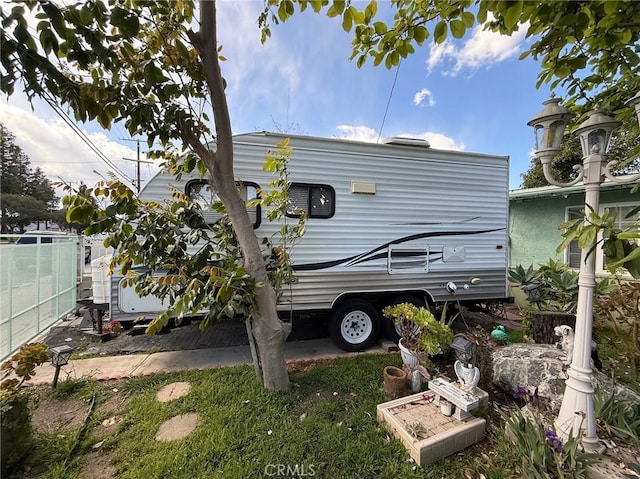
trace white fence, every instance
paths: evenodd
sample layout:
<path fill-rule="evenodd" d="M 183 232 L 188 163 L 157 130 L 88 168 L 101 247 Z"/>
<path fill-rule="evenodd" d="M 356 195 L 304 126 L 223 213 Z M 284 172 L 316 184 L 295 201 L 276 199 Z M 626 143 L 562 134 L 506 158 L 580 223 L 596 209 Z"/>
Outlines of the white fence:
<path fill-rule="evenodd" d="M 75 308 L 77 291 L 79 263 L 79 237 L 71 235 L 0 235 L 0 360 L 4 360 L 26 343 L 32 340 Z"/>

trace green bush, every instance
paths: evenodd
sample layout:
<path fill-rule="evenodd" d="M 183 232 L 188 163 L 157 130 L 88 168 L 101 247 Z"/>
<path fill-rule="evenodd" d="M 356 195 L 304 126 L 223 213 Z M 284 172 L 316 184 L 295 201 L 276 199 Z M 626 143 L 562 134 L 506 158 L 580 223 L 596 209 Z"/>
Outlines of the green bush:
<path fill-rule="evenodd" d="M 1 431 L 0 436 L 1 466 L 3 475 L 24 457 L 31 445 L 32 433 L 28 406 L 29 396 L 23 393 L 16 393 L 9 395 L 4 395 L 0 396 Z"/>
<path fill-rule="evenodd" d="M 23 458 L 29 448 L 31 441 L 31 426 L 28 405 L 29 396 L 19 390 L 24 381 L 30 379 L 35 373 L 35 367 L 44 362 L 48 359 L 47 346 L 41 343 L 23 345 L 13 357 L 3 363 L 0 368 L 4 373 L 0 387 L 0 408 L 1 468 L 3 474 Z M 8 376 L 13 373 L 15 378 Z"/>

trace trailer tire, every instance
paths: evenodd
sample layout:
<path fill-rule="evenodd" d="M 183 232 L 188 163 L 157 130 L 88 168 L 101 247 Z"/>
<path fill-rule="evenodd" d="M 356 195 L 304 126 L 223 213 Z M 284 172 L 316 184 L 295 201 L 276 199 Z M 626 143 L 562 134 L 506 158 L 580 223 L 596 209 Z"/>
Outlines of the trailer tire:
<path fill-rule="evenodd" d="M 375 343 L 379 336 L 379 324 L 380 322 L 378 313 L 373 305 L 367 301 L 362 299 L 350 299 L 337 306 L 331 313 L 329 321 L 329 333 L 334 343 L 343 350 L 351 352 L 365 350 Z"/>
<path fill-rule="evenodd" d="M 424 300 L 412 295 L 406 294 L 395 296 L 381 307 L 382 326 L 383 333 L 387 339 L 395 343 L 399 343 L 400 335 L 395 323 L 391 318 L 387 318 L 382 315 L 382 308 L 389 306 L 394 306 L 403 303 L 409 303 L 419 307 L 428 307 Z"/>

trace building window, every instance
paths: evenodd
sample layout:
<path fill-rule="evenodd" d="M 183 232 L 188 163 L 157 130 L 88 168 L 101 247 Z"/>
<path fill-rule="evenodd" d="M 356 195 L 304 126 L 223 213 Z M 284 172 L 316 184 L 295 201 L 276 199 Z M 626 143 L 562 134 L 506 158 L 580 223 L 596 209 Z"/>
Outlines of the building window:
<path fill-rule="evenodd" d="M 581 268 L 580 267 L 581 255 L 581 249 L 579 248 L 577 240 L 572 240 L 567 249 L 566 256 L 566 261 L 569 267 L 577 269 Z M 568 207 L 567 210 L 567 216 L 566 220 L 569 221 L 582 218 L 582 207 Z"/>
<path fill-rule="evenodd" d="M 292 217 L 299 217 L 302 213 L 306 214 L 307 218 L 331 218 L 335 212 L 335 192 L 331 186 L 324 185 L 293 183 L 289 186 L 288 193 L 287 216 Z"/>
<path fill-rule="evenodd" d="M 616 214 L 616 222 L 615 227 L 623 229 L 635 223 L 638 219 L 638 214 L 633 217 L 625 217 L 638 205 L 629 203 L 627 204 L 609 204 L 601 205 L 599 213 L 601 216 L 605 209 L 608 209 L 611 215 Z M 580 269 L 581 251 L 578 245 L 577 241 L 572 241 L 566 251 L 566 261 L 570 268 Z M 595 250 L 596 258 L 596 273 L 606 273 L 604 253 L 602 249 L 599 245 Z M 566 215 L 567 222 L 574 219 L 582 218 L 582 213 L 583 207 L 568 207 Z"/>
<path fill-rule="evenodd" d="M 192 180 L 187 183 L 185 189 L 185 193 L 193 201 L 199 204 L 202 211 L 202 216 L 207 224 L 213 224 L 219 220 L 221 216 L 214 208 L 215 204 L 220 201 L 218 195 L 211 187 L 207 180 Z M 258 185 L 253 183 L 237 183 L 237 186 L 243 199 L 247 202 L 256 198 L 258 194 Z M 261 218 L 260 205 L 246 208 L 253 223 L 254 230 L 260 226 Z"/>

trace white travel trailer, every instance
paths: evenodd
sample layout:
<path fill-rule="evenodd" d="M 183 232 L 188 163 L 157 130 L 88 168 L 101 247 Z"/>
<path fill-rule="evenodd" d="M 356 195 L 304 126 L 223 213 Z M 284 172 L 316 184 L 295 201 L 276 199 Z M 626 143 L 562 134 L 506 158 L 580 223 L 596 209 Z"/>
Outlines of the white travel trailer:
<path fill-rule="evenodd" d="M 383 331 L 392 337 L 396 330 L 382 317 L 381 309 L 387 305 L 405 301 L 431 305 L 451 301 L 475 303 L 504 299 L 508 294 L 507 274 L 508 218 L 508 157 L 432 149 L 426 141 L 394 137 L 381 144 L 270 133 L 253 133 L 234 136 L 235 174 L 248 200 L 254 197 L 258 188 L 266 189 L 273 176 L 262 169 L 267 152 L 288 137 L 293 149 L 289 163 L 290 197 L 293 206 L 307 212 L 306 233 L 292 251 L 295 280 L 283 295 L 279 309 L 309 314 L 327 312 L 329 332 L 336 343 L 346 350 L 361 350 L 372 344 Z M 154 297 L 139 298 L 131 288 L 122 288 L 122 277 L 114 275 L 111 279 L 110 313 L 113 320 L 130 321 L 140 316 L 152 317 L 163 308 L 161 302 Z M 195 198 L 210 194 L 206 180 L 184 174 L 180 182 L 167 172 L 159 172 L 140 193 L 140 199 L 157 201 L 169 197 L 169 184 Z M 280 226 L 269 222 L 257 207 L 250 210 L 258 238 L 271 236 Z M 215 221 L 215 212 L 207 220 Z"/>

